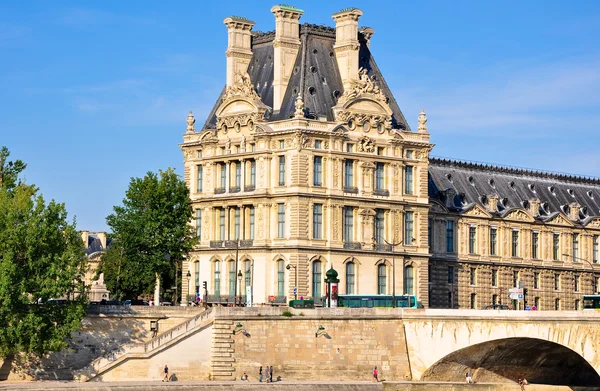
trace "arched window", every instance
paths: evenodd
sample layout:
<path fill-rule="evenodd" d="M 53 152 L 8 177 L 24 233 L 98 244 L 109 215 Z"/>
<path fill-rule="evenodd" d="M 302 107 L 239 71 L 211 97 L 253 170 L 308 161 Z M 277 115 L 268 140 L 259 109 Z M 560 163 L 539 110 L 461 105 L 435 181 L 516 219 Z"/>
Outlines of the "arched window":
<path fill-rule="evenodd" d="M 195 289 L 194 292 L 197 293 L 199 292 L 200 280 L 199 273 L 200 275 L 199 262 L 200 261 L 195 261 L 194 264 L 195 281 L 194 282 Z"/>
<path fill-rule="evenodd" d="M 236 276 L 235 264 L 232 260 L 228 262 L 229 278 L 229 296 L 233 297 L 236 296 L 235 282 Z"/>
<path fill-rule="evenodd" d="M 386 285 L 387 281 L 387 268 L 385 264 L 382 264 L 378 265 L 378 286 L 377 290 L 378 294 L 385 294 L 387 293 L 387 289 Z"/>
<path fill-rule="evenodd" d="M 313 298 L 320 298 L 322 293 L 321 287 L 322 265 L 321 261 L 317 260 L 312 263 L 312 294 Z"/>
<path fill-rule="evenodd" d="M 285 271 L 284 260 L 278 260 L 277 263 L 277 296 L 284 296 L 285 294 L 285 283 L 284 285 L 285 277 Z"/>
<path fill-rule="evenodd" d="M 219 296 L 220 296 L 221 275 L 220 265 L 220 261 L 216 261 L 214 264 L 214 281 L 213 285 L 214 285 L 213 289 L 214 295 Z"/>
<path fill-rule="evenodd" d="M 348 262 L 346 265 L 346 294 L 353 294 L 355 290 L 355 266 L 354 262 Z"/>
<path fill-rule="evenodd" d="M 245 260 L 244 263 L 244 281 L 245 283 L 244 288 L 244 292 L 242 292 L 242 295 L 246 295 L 246 293 L 248 289 L 251 285 L 251 261 L 249 260 Z"/>
<path fill-rule="evenodd" d="M 405 269 L 405 274 L 404 272 L 405 278 L 404 285 L 405 289 L 404 294 L 411 295 L 415 294 L 414 293 L 414 282 L 413 267 L 411 266 L 406 266 Z"/>

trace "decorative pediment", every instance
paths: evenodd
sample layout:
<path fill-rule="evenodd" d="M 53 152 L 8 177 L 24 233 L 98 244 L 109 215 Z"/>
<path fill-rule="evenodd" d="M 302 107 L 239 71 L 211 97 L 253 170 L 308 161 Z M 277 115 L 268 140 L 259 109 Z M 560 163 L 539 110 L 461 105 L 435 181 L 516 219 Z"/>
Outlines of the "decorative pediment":
<path fill-rule="evenodd" d="M 514 209 L 510 211 L 509 211 L 504 215 L 504 219 L 509 220 L 513 220 L 527 222 L 532 222 L 536 220 L 524 210 L 522 209 Z"/>
<path fill-rule="evenodd" d="M 482 217 L 490 218 L 491 214 L 486 211 L 486 210 L 477 204 L 474 204 L 471 208 L 463 213 L 463 215 L 467 216 Z"/>
<path fill-rule="evenodd" d="M 259 96 L 256 92 L 247 72 L 243 73 L 239 72 L 235 74 L 236 80 L 232 86 L 227 87 L 221 104 L 216 112 L 217 120 L 216 128 L 225 134 L 230 129 L 234 129 L 239 132 L 242 126 L 247 126 L 254 131 L 254 123 L 258 121 L 264 120 L 268 108 L 261 100 Z"/>
<path fill-rule="evenodd" d="M 447 213 L 448 211 L 448 209 L 444 206 L 434 201 L 432 201 L 430 205 L 430 212 L 433 213 Z"/>
<path fill-rule="evenodd" d="M 566 226 L 573 226 L 574 224 L 562 213 L 558 213 L 553 217 L 551 218 L 546 221 L 547 224 L 561 225 Z"/>
<path fill-rule="evenodd" d="M 368 209 L 363 209 L 358 213 L 362 216 L 375 216 L 376 214 L 376 212 L 372 209 L 366 208 Z"/>
<path fill-rule="evenodd" d="M 218 138 L 215 130 L 209 130 L 202 132 L 200 137 L 198 141 L 202 144 L 212 143 L 216 143 L 218 142 Z"/>
<path fill-rule="evenodd" d="M 588 228 L 593 228 L 600 229 L 600 217 L 590 220 L 585 227 Z"/>

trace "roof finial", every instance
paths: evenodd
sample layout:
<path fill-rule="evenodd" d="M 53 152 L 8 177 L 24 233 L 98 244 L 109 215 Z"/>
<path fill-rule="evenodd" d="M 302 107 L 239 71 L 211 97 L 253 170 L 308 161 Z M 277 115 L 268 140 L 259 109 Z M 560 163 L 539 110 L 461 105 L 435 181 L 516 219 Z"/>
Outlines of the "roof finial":
<path fill-rule="evenodd" d="M 195 120 L 193 115 L 192 110 L 190 110 L 186 120 L 187 125 L 186 132 L 189 133 L 193 133 L 195 132 L 195 128 L 194 123 L 195 125 Z"/>
<path fill-rule="evenodd" d="M 295 102 L 295 109 L 294 116 L 297 120 L 298 119 L 304 118 L 304 102 L 301 94 L 298 94 L 298 95 Z"/>
<path fill-rule="evenodd" d="M 421 132 L 426 133 L 427 131 L 427 124 L 426 126 L 427 121 L 427 117 L 425 112 L 424 109 L 422 109 L 419 115 L 418 122 L 419 123 L 418 128 L 418 132 Z"/>

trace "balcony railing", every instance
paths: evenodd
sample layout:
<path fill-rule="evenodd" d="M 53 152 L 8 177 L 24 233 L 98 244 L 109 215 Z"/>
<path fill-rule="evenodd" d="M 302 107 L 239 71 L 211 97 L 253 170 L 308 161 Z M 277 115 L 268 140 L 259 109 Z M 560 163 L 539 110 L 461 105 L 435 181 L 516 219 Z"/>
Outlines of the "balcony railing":
<path fill-rule="evenodd" d="M 247 192 L 254 191 L 255 189 L 255 185 L 249 185 L 244 187 L 244 191 Z"/>
<path fill-rule="evenodd" d="M 240 240 L 240 247 L 252 247 L 253 245 L 253 240 Z"/>
<path fill-rule="evenodd" d="M 239 186 L 235 186 L 237 187 L 230 187 L 229 190 L 230 193 L 236 193 L 241 191 L 239 190 L 241 190 Z"/>
<path fill-rule="evenodd" d="M 231 305 L 240 304 L 245 305 L 246 301 L 246 295 L 208 295 L 207 302 L 212 304 Z"/>
<path fill-rule="evenodd" d="M 392 246 L 387 244 L 381 244 L 377 243 L 379 244 L 375 244 L 375 246 L 374 250 L 379 251 L 386 251 L 391 252 L 392 250 Z"/>
<path fill-rule="evenodd" d="M 343 190 L 343 192 L 347 193 L 358 194 L 358 188 L 356 187 L 344 187 Z"/>
<path fill-rule="evenodd" d="M 210 241 L 209 245 L 210 245 L 211 248 L 218 248 L 223 246 L 223 241 Z"/>
<path fill-rule="evenodd" d="M 344 249 L 352 249 L 356 250 L 361 249 L 361 243 L 359 242 L 344 242 Z"/>
<path fill-rule="evenodd" d="M 215 194 L 224 194 L 226 189 L 224 188 L 215 188 L 214 191 Z"/>
<path fill-rule="evenodd" d="M 373 193 L 374 195 L 379 196 L 389 196 L 390 194 L 389 190 L 385 189 L 375 189 Z"/>

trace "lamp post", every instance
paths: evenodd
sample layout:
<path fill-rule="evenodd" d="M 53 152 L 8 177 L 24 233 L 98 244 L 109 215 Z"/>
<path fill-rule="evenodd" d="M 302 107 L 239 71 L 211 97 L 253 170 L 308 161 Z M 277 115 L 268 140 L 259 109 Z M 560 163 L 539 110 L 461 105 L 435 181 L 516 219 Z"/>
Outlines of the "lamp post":
<path fill-rule="evenodd" d="M 187 296 L 189 296 L 190 287 L 190 283 L 191 277 L 192 276 L 190 271 L 189 268 L 186 275 L 188 282 L 188 290 L 186 296 L 186 304 L 187 306 L 189 304 L 189 300 L 187 300 Z"/>
<path fill-rule="evenodd" d="M 239 238 L 232 242 L 235 243 L 236 248 L 235 259 L 235 269 L 233 270 L 238 270 L 238 265 L 239 245 Z M 234 278 L 234 306 L 236 305 L 237 287 L 238 289 L 237 279 Z"/>
<path fill-rule="evenodd" d="M 589 261 L 583 258 L 567 254 L 561 254 L 565 257 L 569 257 L 573 259 L 574 260 L 579 260 L 584 262 L 590 266 L 593 280 L 592 282 L 593 290 L 594 290 L 593 294 L 596 294 L 598 291 L 598 287 L 596 283 L 596 271 L 593 264 Z"/>
<path fill-rule="evenodd" d="M 294 300 L 297 300 L 297 278 L 298 276 L 297 272 L 297 268 L 295 265 L 289 264 L 285 267 L 288 271 L 292 268 L 294 268 L 295 272 L 295 278 L 294 295 Z"/>
<path fill-rule="evenodd" d="M 240 307 L 242 303 L 241 300 L 241 286 L 242 274 L 241 270 L 238 270 L 237 278 L 239 287 L 240 287 L 239 303 Z"/>

